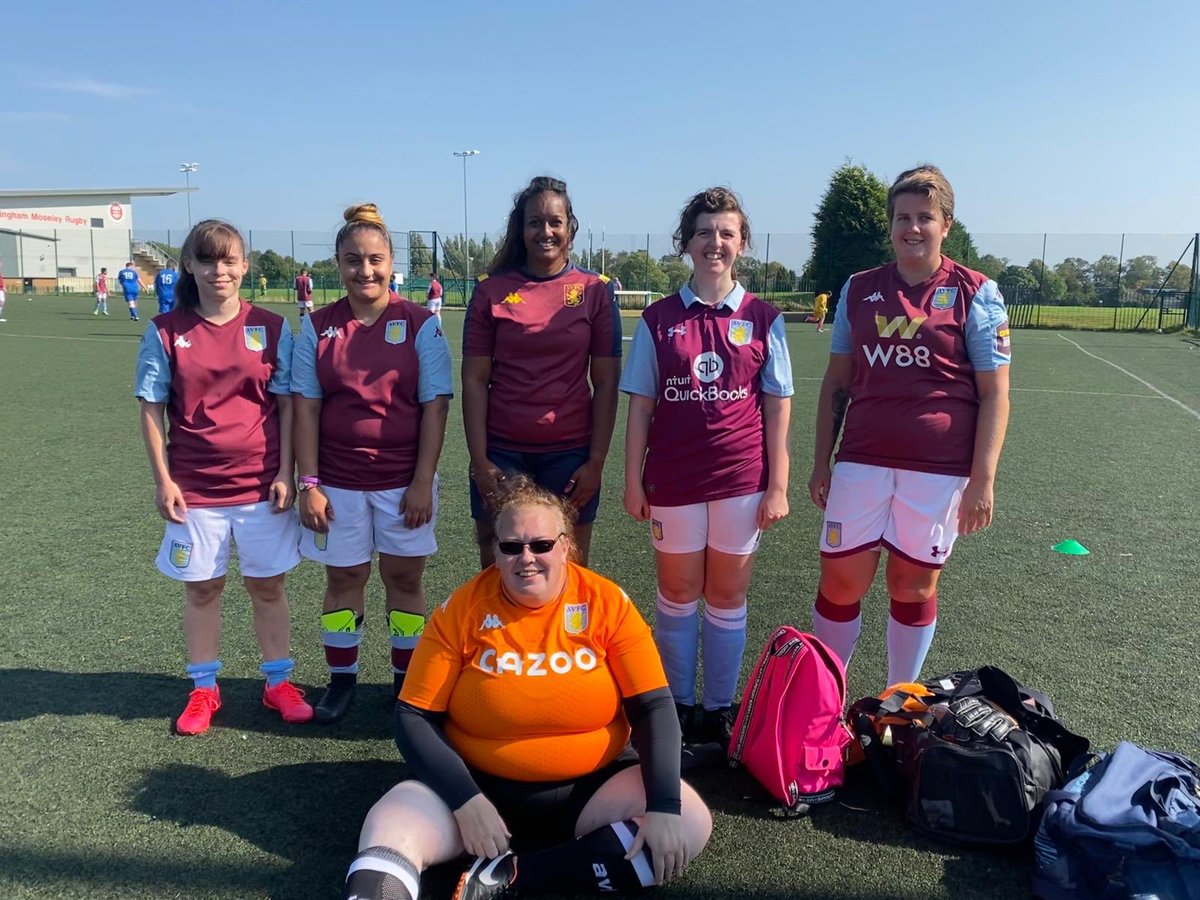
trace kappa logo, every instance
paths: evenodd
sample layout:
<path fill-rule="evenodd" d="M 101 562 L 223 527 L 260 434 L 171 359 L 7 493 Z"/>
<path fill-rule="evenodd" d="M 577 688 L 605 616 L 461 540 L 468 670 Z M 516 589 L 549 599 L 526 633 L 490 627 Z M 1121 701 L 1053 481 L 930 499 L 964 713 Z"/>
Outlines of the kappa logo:
<path fill-rule="evenodd" d="M 480 630 L 497 629 L 502 627 L 502 623 L 498 615 L 494 614 L 486 614 L 480 627 Z"/>
<path fill-rule="evenodd" d="M 342 329 L 331 325 L 324 330 L 320 335 L 321 337 L 330 338 L 340 338 L 344 336 Z"/>
<path fill-rule="evenodd" d="M 192 347 L 192 342 L 182 335 L 178 335 L 173 343 L 175 347 L 186 349 Z"/>
<path fill-rule="evenodd" d="M 708 351 L 696 356 L 693 361 L 692 369 L 693 373 L 701 382 L 706 384 L 711 383 L 718 379 L 724 370 L 724 363 L 720 356 L 714 352 Z"/>
<path fill-rule="evenodd" d="M 863 299 L 863 302 L 868 303 L 875 303 L 884 302 L 884 296 L 878 291 L 877 291 Z"/>
<path fill-rule="evenodd" d="M 511 292 L 503 299 L 502 303 L 512 305 L 524 303 L 524 300 L 518 292 Z"/>
<path fill-rule="evenodd" d="M 686 324 L 679 324 L 670 326 L 667 330 L 667 335 L 670 340 L 676 337 L 682 337 L 686 335 Z"/>
<path fill-rule="evenodd" d="M 902 340 L 909 340 L 916 336 L 921 326 L 927 318 L 923 316 L 914 317 L 910 319 L 906 316 L 896 316 L 890 319 L 881 315 L 875 315 L 875 322 L 879 337 L 886 338 L 897 334 Z"/>
<path fill-rule="evenodd" d="M 569 307 L 579 307 L 583 302 L 585 285 L 581 283 L 564 284 L 564 306 Z"/>

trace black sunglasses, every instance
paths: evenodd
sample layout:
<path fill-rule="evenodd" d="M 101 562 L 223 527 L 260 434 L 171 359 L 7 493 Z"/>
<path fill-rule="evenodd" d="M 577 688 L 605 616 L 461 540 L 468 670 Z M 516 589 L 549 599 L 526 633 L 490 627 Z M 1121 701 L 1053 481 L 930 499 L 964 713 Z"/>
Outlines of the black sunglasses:
<path fill-rule="evenodd" d="M 538 539 L 527 542 L 515 541 L 498 541 L 497 546 L 501 553 L 507 556 L 515 556 L 521 554 L 526 546 L 536 555 L 546 554 L 552 550 L 558 541 L 565 533 L 560 532 L 554 539 Z"/>

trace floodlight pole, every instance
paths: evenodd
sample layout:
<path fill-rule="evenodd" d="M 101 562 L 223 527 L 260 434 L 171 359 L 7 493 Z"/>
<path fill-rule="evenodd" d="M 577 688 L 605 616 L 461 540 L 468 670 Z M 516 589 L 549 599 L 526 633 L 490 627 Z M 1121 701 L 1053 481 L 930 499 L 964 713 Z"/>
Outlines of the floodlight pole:
<path fill-rule="evenodd" d="M 190 208 L 190 174 L 198 169 L 200 163 L 196 162 L 185 162 L 180 165 L 179 170 L 185 174 L 185 178 L 188 220 L 189 232 L 192 226 L 192 216 Z"/>
<path fill-rule="evenodd" d="M 480 150 L 465 150 L 463 151 L 454 151 L 453 155 L 462 159 L 463 167 L 463 192 L 464 212 L 463 253 L 466 260 L 466 280 L 464 284 L 464 292 L 470 280 L 470 265 L 469 246 L 468 213 L 467 168 L 467 158 L 480 155 Z"/>

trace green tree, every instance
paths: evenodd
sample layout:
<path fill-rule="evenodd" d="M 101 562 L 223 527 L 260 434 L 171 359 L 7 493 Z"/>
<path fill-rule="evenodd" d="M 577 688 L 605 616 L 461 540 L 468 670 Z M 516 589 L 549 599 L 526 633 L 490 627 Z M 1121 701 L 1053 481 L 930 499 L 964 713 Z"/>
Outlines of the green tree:
<path fill-rule="evenodd" d="M 1068 257 L 1054 267 L 1054 272 L 1065 284 L 1066 295 L 1070 303 L 1076 305 L 1094 305 L 1097 300 L 1091 265 L 1088 261 L 1078 257 Z"/>
<path fill-rule="evenodd" d="M 891 253 L 886 207 L 887 186 L 864 167 L 848 162 L 836 170 L 815 214 L 812 240 L 813 252 L 805 273 L 815 282 L 818 289 L 832 291 L 835 301 L 841 287 L 852 273 L 884 264 L 890 257 Z"/>
<path fill-rule="evenodd" d="M 414 276 L 426 277 L 433 267 L 433 262 L 431 250 L 426 244 L 421 233 L 417 232 L 409 232 L 409 273 Z"/>
<path fill-rule="evenodd" d="M 1098 302 L 1104 305 L 1115 305 L 1119 303 L 1117 292 L 1120 270 L 1120 266 L 1116 256 L 1108 254 L 1102 256 L 1091 265 L 1091 274 L 1096 296 Z"/>
<path fill-rule="evenodd" d="M 269 249 L 265 251 L 252 251 L 251 256 L 252 268 L 256 279 L 260 276 L 265 275 L 271 285 L 281 286 L 289 284 L 295 264 L 291 257 L 282 257 L 273 250 Z"/>
<path fill-rule="evenodd" d="M 966 227 L 956 219 L 952 224 L 949 232 L 942 245 L 942 253 L 955 261 L 971 268 L 977 268 L 977 262 L 980 255 Z"/>
<path fill-rule="evenodd" d="M 974 259 L 970 267 L 986 275 L 994 280 L 998 281 L 1005 268 L 1010 264 L 1008 258 L 997 257 L 991 254 L 982 254 L 976 259 Z"/>
<path fill-rule="evenodd" d="M 1127 289 L 1156 288 L 1161 284 L 1166 272 L 1159 267 L 1157 257 L 1150 255 L 1141 255 L 1127 261 L 1122 279 L 1122 287 Z"/>
<path fill-rule="evenodd" d="M 621 282 L 625 290 L 644 290 L 667 293 L 669 284 L 668 279 L 656 260 L 650 257 L 644 249 L 636 251 L 620 253 L 615 259 L 609 259 L 608 274 L 616 276 Z"/>
<path fill-rule="evenodd" d="M 497 250 L 489 237 L 485 236 L 481 243 L 471 239 L 465 245 L 462 236 L 454 236 L 444 240 L 443 249 L 442 269 L 451 277 L 461 279 L 467 276 L 469 256 L 469 272 L 471 277 L 475 278 L 482 273 L 486 273 Z"/>
<path fill-rule="evenodd" d="M 688 281 L 691 275 L 691 267 L 680 258 L 672 254 L 667 254 L 660 257 L 658 264 L 666 279 L 668 286 L 668 291 L 676 291 Z"/>
<path fill-rule="evenodd" d="M 1192 271 L 1190 266 L 1180 262 L 1171 273 L 1166 283 L 1166 287 L 1176 290 L 1190 290 L 1192 277 Z"/>
<path fill-rule="evenodd" d="M 1042 303 L 1058 305 L 1063 303 L 1067 293 L 1065 281 L 1049 267 L 1044 265 L 1040 258 L 1035 258 L 1028 263 L 1027 269 L 1036 281 Z"/>
<path fill-rule="evenodd" d="M 736 278 L 743 287 L 752 292 L 764 290 L 765 277 L 763 263 L 751 254 L 744 254 L 737 259 L 735 267 Z"/>

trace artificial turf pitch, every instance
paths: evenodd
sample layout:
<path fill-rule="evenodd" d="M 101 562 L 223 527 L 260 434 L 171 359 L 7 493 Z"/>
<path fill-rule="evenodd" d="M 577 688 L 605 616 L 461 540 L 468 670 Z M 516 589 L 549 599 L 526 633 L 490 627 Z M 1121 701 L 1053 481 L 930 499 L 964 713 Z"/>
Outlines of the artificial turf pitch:
<path fill-rule="evenodd" d="M 108 319 L 92 317 L 87 298 L 10 298 L 0 333 L 0 620 L 3 654 L 0 658 L 0 895 L 5 897 L 336 898 L 365 811 L 405 771 L 391 739 L 388 645 L 378 584 L 370 588 L 361 692 L 349 718 L 334 728 L 286 726 L 261 706 L 257 655 L 245 593 L 231 577 L 225 604 L 223 705 L 210 732 L 194 739 L 174 736 L 170 726 L 187 696 L 178 586 L 157 573 L 152 562 L 161 534 L 131 392 L 135 347 L 146 322 L 131 324 L 115 299 Z M 996 521 L 986 532 L 960 541 L 941 584 L 940 626 L 924 674 L 994 663 L 1051 695 L 1067 723 L 1106 750 L 1123 738 L 1200 757 L 1196 648 L 1200 578 L 1200 349 L 1176 336 L 1017 331 L 1015 335 L 1011 424 L 998 479 Z M 710 847 L 664 895 L 706 897 L 1029 897 L 1029 853 L 966 850 L 917 838 L 865 780 L 854 778 L 837 802 L 800 821 L 781 819 L 744 772 L 719 771 L 693 780 L 715 813 Z M 786 621 L 807 629 L 817 577 L 818 512 L 807 499 L 814 405 L 829 342 L 807 325 L 788 326 L 796 383 L 792 422 L 791 516 L 765 537 L 752 586 L 747 670 L 772 627 Z M 654 575 L 649 536 L 621 511 L 623 405 L 593 544 L 592 566 L 623 586 L 652 619 Z M 441 463 L 440 553 L 428 563 L 427 590 L 431 605 L 475 571 L 461 417 L 455 400 Z M 317 623 L 323 573 L 306 562 L 289 579 L 298 681 L 318 690 L 326 679 Z M 865 631 L 849 674 L 851 700 L 883 688 L 886 595 L 875 589 L 865 604 Z M 1068 558 L 1049 549 L 1064 537 L 1080 540 L 1092 555 Z M 462 312 L 444 314 L 456 357 Z"/>

